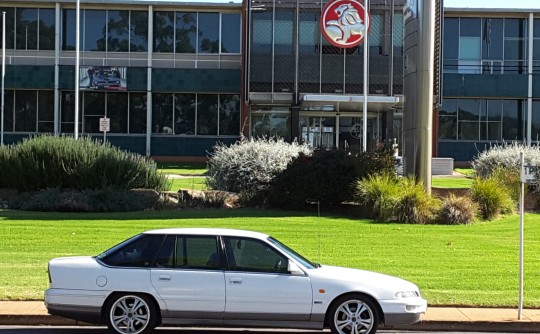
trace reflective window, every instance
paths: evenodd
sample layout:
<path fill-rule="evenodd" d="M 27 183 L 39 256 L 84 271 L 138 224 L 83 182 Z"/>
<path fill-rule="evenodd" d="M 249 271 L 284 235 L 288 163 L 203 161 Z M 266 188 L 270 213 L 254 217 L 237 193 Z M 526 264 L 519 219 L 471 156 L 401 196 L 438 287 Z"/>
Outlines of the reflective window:
<path fill-rule="evenodd" d="M 156 267 L 192 269 L 218 269 L 220 266 L 220 255 L 216 237 L 200 236 L 171 236 L 167 237 L 165 242 L 157 257 Z"/>
<path fill-rule="evenodd" d="M 260 272 L 277 273 L 288 273 L 288 259 L 269 245 L 259 240 L 233 237 L 225 237 L 224 239 L 228 257 L 230 269 L 236 271 Z"/>
<path fill-rule="evenodd" d="M 129 93 L 129 133 L 140 134 L 146 133 L 147 119 L 147 93 Z"/>
<path fill-rule="evenodd" d="M 540 19 L 534 19 L 533 30 L 534 43 L 533 46 L 533 59 L 537 60 L 540 59 Z M 540 70 L 540 69 L 536 69 L 539 70 Z"/>
<path fill-rule="evenodd" d="M 218 113 L 218 96 L 214 94 L 199 94 L 197 102 L 197 135 L 217 135 Z"/>
<path fill-rule="evenodd" d="M 483 100 L 481 103 L 481 131 L 480 129 L 481 140 L 501 140 L 502 136 L 502 100 Z"/>
<path fill-rule="evenodd" d="M 272 36 L 273 30 L 272 17 L 271 12 L 265 12 L 257 12 L 253 13 L 252 34 L 252 41 L 251 45 L 253 53 L 262 54 L 268 54 L 272 52 Z"/>
<path fill-rule="evenodd" d="M 302 54 L 310 54 L 319 55 L 319 49 L 321 34 L 320 35 L 319 22 L 320 14 L 315 12 L 305 12 L 300 14 L 299 31 L 299 52 Z"/>
<path fill-rule="evenodd" d="M 14 108 L 14 96 L 15 92 L 11 90 L 7 90 L 5 93 L 4 98 L 5 99 L 4 104 L 4 130 L 8 132 L 13 132 L 13 128 Z"/>
<path fill-rule="evenodd" d="M 148 12 L 144 11 L 131 11 L 130 26 L 130 52 L 144 52 L 148 51 Z"/>
<path fill-rule="evenodd" d="M 219 53 L 219 23 L 220 17 L 219 13 L 198 13 L 198 32 L 199 44 L 198 51 L 201 53 Z"/>
<path fill-rule="evenodd" d="M 480 100 L 476 99 L 460 99 L 458 103 L 458 119 L 459 121 L 458 126 L 459 126 L 458 133 L 458 140 L 478 140 L 479 138 Z"/>
<path fill-rule="evenodd" d="M 240 100 L 239 95 L 227 95 L 224 94 L 220 95 L 219 112 L 219 135 L 240 135 Z"/>
<path fill-rule="evenodd" d="M 503 19 L 489 18 L 483 18 L 482 21 L 482 59 L 490 59 L 503 60 Z"/>
<path fill-rule="evenodd" d="M 457 99 L 444 99 L 441 107 L 439 111 L 439 139 L 443 139 L 456 140 L 457 138 Z"/>
<path fill-rule="evenodd" d="M 128 119 L 128 93 L 123 93 L 109 92 L 106 93 L 107 99 L 107 111 L 106 115 L 110 120 L 110 133 L 127 133 Z"/>
<path fill-rule="evenodd" d="M 154 12 L 154 52 L 172 53 L 174 49 L 173 47 L 174 43 L 174 12 Z"/>
<path fill-rule="evenodd" d="M 531 140 L 536 141 L 536 142 L 540 141 L 540 101 L 538 100 L 534 100 L 536 101 L 533 101 L 532 115 L 532 119 L 531 121 L 532 125 L 531 136 Z"/>
<path fill-rule="evenodd" d="M 153 265 L 163 242 L 164 236 L 160 235 L 149 234 L 147 235 L 143 234 L 133 238 L 118 248 L 107 254 L 100 255 L 99 260 L 110 266 L 129 267 L 148 267 Z"/>
<path fill-rule="evenodd" d="M 106 32 L 107 28 L 106 21 L 106 10 L 84 10 L 84 21 L 83 28 L 84 26 L 83 45 L 84 46 L 82 50 L 87 51 L 106 51 Z"/>
<path fill-rule="evenodd" d="M 233 14 L 223 13 L 221 16 L 221 53 L 240 53 L 241 27 L 241 18 L 240 14 Z"/>
<path fill-rule="evenodd" d="M 15 14 L 14 16 L 15 9 L 11 7 L 12 8 L 4 8 L 0 7 L 0 14 L 3 12 L 6 12 L 6 24 L 5 22 L 6 30 L 6 34 L 5 32 L 6 40 L 6 49 L 14 49 L 15 33 L 15 18 L 14 20 Z M 3 25 L 0 25 L 0 34 L 3 34 L 2 29 Z M 2 19 L 2 15 L 0 15 L 0 22 L 1 24 Z"/>
<path fill-rule="evenodd" d="M 195 124 L 196 102 L 196 94 L 175 94 L 175 119 L 174 130 L 175 134 L 191 135 L 195 135 Z"/>
<path fill-rule="evenodd" d="M 37 50 L 38 45 L 37 41 L 38 33 L 38 9 L 32 8 L 17 8 L 16 11 L 17 15 L 16 30 L 16 48 L 20 50 Z"/>
<path fill-rule="evenodd" d="M 108 18 L 107 29 L 108 33 L 107 38 L 107 52 L 129 52 L 129 35 L 130 31 L 129 26 L 129 11 L 125 10 L 109 10 L 108 13 Z"/>
<path fill-rule="evenodd" d="M 38 91 L 38 132 L 54 132 L 54 91 Z"/>
<path fill-rule="evenodd" d="M 99 119 L 106 116 L 105 107 L 105 93 L 99 92 L 84 92 L 82 95 L 83 102 L 84 126 L 84 133 L 101 133 L 99 130 Z"/>
<path fill-rule="evenodd" d="M 524 105 L 523 100 L 504 100 L 503 103 L 503 136 L 503 140 L 523 140 L 523 132 L 525 121 L 524 119 L 523 108 Z"/>
<path fill-rule="evenodd" d="M 152 108 L 152 123 L 153 133 L 160 134 L 166 134 L 173 135 L 173 94 L 161 93 L 154 93 L 152 99 L 153 104 Z"/>
<path fill-rule="evenodd" d="M 75 37 L 76 31 L 76 19 L 75 10 L 71 9 L 64 9 L 62 12 L 62 50 L 75 50 L 76 46 L 76 35 Z"/>
<path fill-rule="evenodd" d="M 39 50 L 55 50 L 55 9 L 39 9 Z"/>
<path fill-rule="evenodd" d="M 37 132 L 37 91 L 29 91 L 21 90 L 15 92 L 15 132 Z"/>
<path fill-rule="evenodd" d="M 176 12 L 176 53 L 196 53 L 197 37 L 197 13 L 189 12 Z"/>
<path fill-rule="evenodd" d="M 284 11 L 276 10 L 276 16 L 274 30 L 274 52 L 277 54 L 291 54 L 293 50 L 293 12 L 289 11 L 290 10 Z"/>

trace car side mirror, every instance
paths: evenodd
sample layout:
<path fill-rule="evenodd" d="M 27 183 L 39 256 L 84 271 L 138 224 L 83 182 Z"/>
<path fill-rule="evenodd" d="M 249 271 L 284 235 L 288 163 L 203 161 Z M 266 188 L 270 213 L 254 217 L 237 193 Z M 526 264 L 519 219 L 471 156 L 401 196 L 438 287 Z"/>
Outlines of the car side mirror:
<path fill-rule="evenodd" d="M 288 267 L 287 269 L 290 274 L 298 276 L 304 276 L 305 274 L 303 270 L 295 263 L 289 260 L 288 263 Z"/>

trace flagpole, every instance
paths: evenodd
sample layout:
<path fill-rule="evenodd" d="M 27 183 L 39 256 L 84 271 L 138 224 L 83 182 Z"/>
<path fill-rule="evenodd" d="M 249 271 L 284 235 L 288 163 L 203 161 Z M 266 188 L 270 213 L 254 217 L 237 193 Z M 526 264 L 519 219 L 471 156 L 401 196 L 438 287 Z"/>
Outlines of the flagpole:
<path fill-rule="evenodd" d="M 2 13 L 2 64 L 1 71 L 2 69 L 1 88 L 1 103 L 0 110 L 1 114 L 0 129 L 0 146 L 4 146 L 4 119 L 5 97 L 5 61 L 6 57 L 5 53 L 6 47 L 6 28 L 5 30 L 6 24 L 5 25 L 6 17 L 6 13 L 4 10 Z"/>
<path fill-rule="evenodd" d="M 79 134 L 78 124 L 79 122 L 79 94 L 80 86 L 79 88 L 80 74 L 80 0 L 76 0 L 76 48 L 75 53 L 76 51 L 75 60 L 75 90 L 74 127 L 74 138 L 78 140 Z"/>
<path fill-rule="evenodd" d="M 363 131 L 362 135 L 363 141 L 363 152 L 367 152 L 367 126 L 368 92 L 368 43 L 368 37 L 367 39 L 369 23 L 368 4 L 369 0 L 365 0 L 364 5 L 364 34 L 363 49 L 364 53 L 363 66 L 363 128 L 362 126 Z"/>

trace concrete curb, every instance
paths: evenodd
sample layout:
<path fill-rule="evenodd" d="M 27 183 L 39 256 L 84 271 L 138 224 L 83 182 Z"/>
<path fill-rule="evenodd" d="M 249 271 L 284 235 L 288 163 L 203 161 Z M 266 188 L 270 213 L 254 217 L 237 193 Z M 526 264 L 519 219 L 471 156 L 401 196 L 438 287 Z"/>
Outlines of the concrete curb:
<path fill-rule="evenodd" d="M 540 333 L 540 322 L 530 321 L 440 321 L 424 320 L 420 322 L 412 325 L 400 326 L 382 327 L 383 330 L 431 331 L 467 331 L 509 333 L 507 332 L 524 333 Z M 2 314 L 0 317 L 0 325 L 5 326 L 78 326 L 96 326 L 93 324 L 84 323 L 56 316 L 48 315 L 10 315 Z M 321 331 L 300 331 L 304 333 L 312 332 L 317 334 Z"/>

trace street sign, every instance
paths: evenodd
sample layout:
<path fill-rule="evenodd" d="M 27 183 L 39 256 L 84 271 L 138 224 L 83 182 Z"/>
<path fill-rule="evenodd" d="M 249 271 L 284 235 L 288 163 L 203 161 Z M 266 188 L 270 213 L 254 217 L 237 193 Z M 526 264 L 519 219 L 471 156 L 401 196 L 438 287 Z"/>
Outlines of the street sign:
<path fill-rule="evenodd" d="M 101 118 L 99 119 L 99 123 L 100 131 L 103 132 L 109 132 L 110 130 L 110 118 Z"/>
<path fill-rule="evenodd" d="M 538 168 L 535 163 L 527 163 L 522 165 L 521 174 L 521 182 L 526 183 L 529 181 L 533 181 L 536 179 L 536 175 L 538 170 Z"/>

